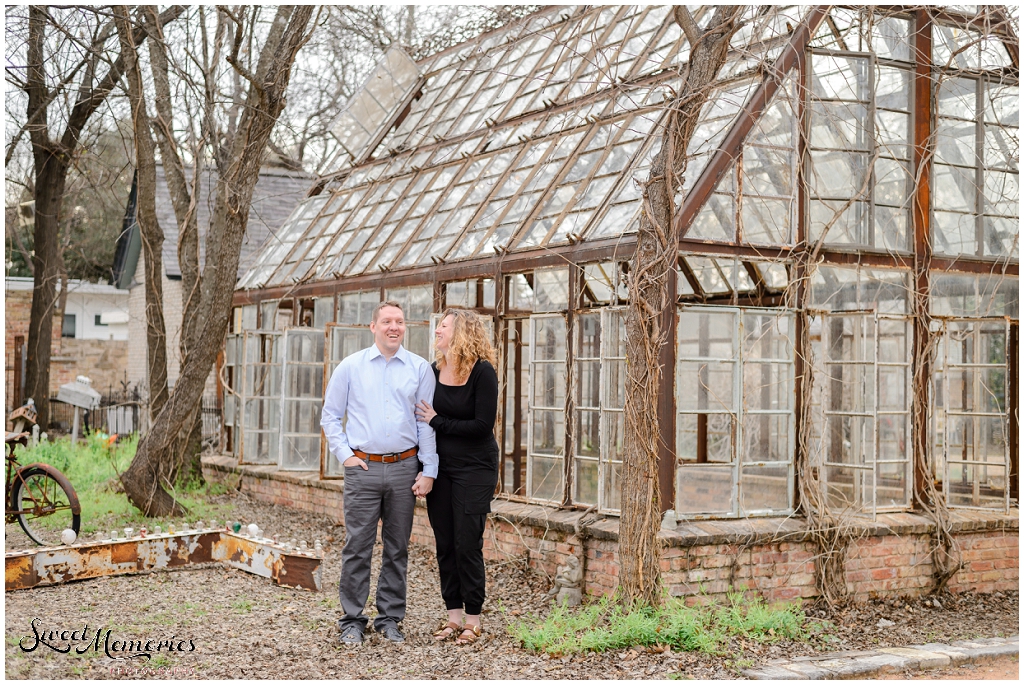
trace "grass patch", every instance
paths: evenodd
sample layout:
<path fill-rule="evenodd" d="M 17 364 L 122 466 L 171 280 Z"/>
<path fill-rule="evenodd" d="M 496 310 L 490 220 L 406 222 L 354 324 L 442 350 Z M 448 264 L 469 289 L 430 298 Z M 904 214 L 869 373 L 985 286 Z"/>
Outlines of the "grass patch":
<path fill-rule="evenodd" d="M 238 600 L 240 601 L 232 602 L 231 607 L 238 613 L 248 613 L 252 611 L 253 607 L 253 602 L 249 600 Z"/>
<path fill-rule="evenodd" d="M 120 443 L 113 443 L 108 436 L 99 432 L 92 432 L 73 446 L 67 437 L 17 451 L 19 462 L 23 465 L 40 462 L 55 466 L 68 477 L 78 496 L 82 509 L 81 536 L 131 526 L 137 530 L 144 525 L 151 530 L 156 525 L 162 525 L 166 530 L 168 522 L 147 519 L 130 502 L 120 487 L 118 475 L 128 468 L 136 452 L 138 437 L 134 436 Z M 229 489 L 221 484 L 203 484 L 196 481 L 182 484 L 172 495 L 189 510 L 187 521 L 192 524 L 199 520 L 208 521 L 212 519 L 225 520 L 232 517 L 234 505 L 208 502 L 210 497 L 226 493 Z M 44 517 L 40 522 L 45 528 L 48 522 Z M 182 522 L 173 521 L 178 528 Z"/>
<path fill-rule="evenodd" d="M 820 623 L 808 620 L 796 604 L 768 605 L 759 599 L 749 599 L 737 593 L 730 594 L 726 604 L 688 607 L 682 598 L 666 598 L 660 607 L 623 606 L 610 597 L 603 597 L 594 603 L 575 609 L 555 606 L 546 617 L 527 616 L 513 621 L 508 626 L 508 633 L 528 649 L 553 655 L 564 655 L 585 652 L 602 652 L 640 646 L 668 645 L 677 649 L 723 655 L 728 637 L 739 637 L 764 642 L 784 640 L 805 640 L 825 627 Z"/>

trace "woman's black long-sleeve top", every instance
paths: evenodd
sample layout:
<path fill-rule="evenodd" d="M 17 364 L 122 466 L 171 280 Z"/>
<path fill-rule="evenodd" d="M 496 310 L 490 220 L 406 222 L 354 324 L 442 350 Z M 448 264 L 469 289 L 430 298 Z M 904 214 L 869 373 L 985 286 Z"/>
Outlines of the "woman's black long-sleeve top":
<path fill-rule="evenodd" d="M 488 485 L 493 488 L 498 478 L 498 446 L 493 434 L 498 400 L 498 383 L 495 370 L 487 360 L 477 360 L 464 386 L 452 386 L 441 384 L 436 363 L 432 365 L 436 382 L 433 407 L 437 414 L 428 424 L 435 430 L 440 471 L 463 485 Z"/>

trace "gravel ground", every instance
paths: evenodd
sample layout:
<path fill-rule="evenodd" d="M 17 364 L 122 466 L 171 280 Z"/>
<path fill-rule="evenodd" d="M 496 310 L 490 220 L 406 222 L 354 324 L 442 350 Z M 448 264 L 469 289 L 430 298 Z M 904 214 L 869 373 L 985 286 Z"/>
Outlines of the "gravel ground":
<path fill-rule="evenodd" d="M 343 529 L 319 518 L 233 493 L 219 497 L 243 523 L 256 522 L 270 534 L 324 542 L 323 593 L 277 587 L 264 578 L 214 565 L 190 570 L 98 579 L 51 587 L 5 593 L 6 678 L 110 678 L 113 661 L 92 649 L 64 654 L 41 647 L 26 654 L 18 642 L 31 634 L 33 617 L 41 628 L 70 630 L 87 626 L 91 638 L 97 628 L 112 629 L 112 639 L 193 640 L 195 651 L 163 653 L 144 666 L 165 668 L 158 676 L 217 678 L 447 679 L 452 678 L 588 678 L 629 679 L 678 677 L 703 679 L 736 678 L 739 670 L 770 659 L 808 655 L 823 651 L 858 649 L 1015 634 L 1019 631 L 1018 594 L 943 596 L 938 607 L 929 599 L 881 601 L 854 606 L 832 616 L 833 628 L 811 642 L 764 644 L 734 639 L 724 656 L 640 650 L 551 659 L 522 650 L 506 633 L 507 619 L 547 610 L 549 579 L 525 568 L 522 558 L 488 564 L 488 599 L 484 617 L 485 637 L 468 648 L 434 643 L 430 635 L 444 619 L 433 549 L 413 546 L 410 552 L 408 613 L 404 625 L 407 643 L 394 646 L 370 632 L 364 645 L 350 650 L 337 645 L 339 609 L 337 590 Z M 17 526 L 7 526 L 9 548 L 16 548 Z"/>

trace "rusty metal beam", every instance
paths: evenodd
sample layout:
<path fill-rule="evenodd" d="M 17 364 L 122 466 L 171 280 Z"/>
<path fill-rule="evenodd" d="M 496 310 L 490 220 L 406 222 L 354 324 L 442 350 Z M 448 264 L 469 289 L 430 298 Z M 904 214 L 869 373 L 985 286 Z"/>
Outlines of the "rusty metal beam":
<path fill-rule="evenodd" d="M 322 588 L 321 569 L 322 557 L 312 550 L 292 550 L 268 540 L 217 530 L 203 530 L 186 533 L 167 534 L 121 540 L 110 540 L 5 553 L 5 587 L 6 591 L 66 583 L 70 581 L 188 567 L 211 562 L 216 562 L 274 580 L 275 584 L 318 591 Z"/>
<path fill-rule="evenodd" d="M 793 33 L 788 44 L 774 64 L 767 68 L 763 79 L 745 108 L 741 110 L 736 121 L 684 200 L 682 207 L 676 217 L 674 228 L 676 234 L 682 238 L 722 177 L 739 156 L 746 138 L 758 121 L 788 73 L 797 63 L 828 10 L 828 6 L 818 5 L 811 8 Z"/>
<path fill-rule="evenodd" d="M 660 436 L 658 470 L 660 502 L 661 513 L 675 508 L 676 427 L 675 370 L 678 307 L 676 303 L 677 283 L 678 270 L 672 267 L 668 272 L 667 277 L 670 296 L 661 317 L 661 325 L 666 334 L 665 343 L 659 352 L 659 363 L 661 367 L 661 377 L 659 381 L 659 395 L 657 399 L 657 408 Z"/>
<path fill-rule="evenodd" d="M 912 366 L 915 381 L 912 402 L 912 438 L 914 491 L 923 502 L 928 503 L 928 484 L 930 477 L 927 457 L 929 445 L 928 417 L 929 413 L 927 382 L 920 382 L 930 377 L 929 347 L 929 276 L 931 261 L 930 211 L 931 207 L 930 190 L 931 152 L 928 147 L 931 136 L 932 88 L 932 22 L 927 10 L 915 11 L 913 42 L 915 60 L 913 122 L 915 185 L 912 197 L 912 218 L 915 280 L 914 307 L 914 342 Z"/>
<path fill-rule="evenodd" d="M 291 286 L 236 291 L 233 297 L 233 307 L 290 297 L 320 297 L 342 292 L 380 288 L 393 288 L 479 278 L 494 278 L 496 263 L 500 264 L 502 274 L 525 272 L 537 268 L 629 259 L 635 249 L 635 235 L 549 248 L 539 248 L 528 252 L 508 254 L 502 257 L 487 257 L 436 266 L 419 267 L 385 274 L 372 274 Z M 794 249 L 786 247 L 758 247 L 682 239 L 679 244 L 683 252 L 702 255 L 736 256 L 757 260 L 786 260 L 794 258 Z M 997 274 L 1018 277 L 1020 265 L 1016 262 L 968 257 L 945 258 L 932 256 L 931 269 L 972 274 Z M 881 252 L 846 252 L 826 249 L 818 253 L 825 264 L 846 265 L 861 265 L 885 268 L 913 268 L 913 257 Z"/>

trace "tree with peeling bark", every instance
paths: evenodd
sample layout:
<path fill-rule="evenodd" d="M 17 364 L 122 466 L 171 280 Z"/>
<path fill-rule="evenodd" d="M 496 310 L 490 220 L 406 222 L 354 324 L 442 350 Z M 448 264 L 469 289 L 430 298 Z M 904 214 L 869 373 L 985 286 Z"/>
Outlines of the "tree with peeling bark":
<path fill-rule="evenodd" d="M 73 9 L 75 20 L 69 19 L 72 10 L 33 6 L 28 8 L 24 69 L 8 64 L 7 81 L 28 95 L 25 122 L 7 144 L 6 158 L 8 162 L 23 136 L 28 134 L 32 152 L 34 216 L 32 269 L 34 281 L 28 341 L 25 396 L 37 398 L 40 425 L 47 425 L 50 378 L 50 361 L 53 317 L 59 306 L 58 283 L 66 279 L 60 244 L 60 229 L 68 175 L 81 146 L 84 129 L 123 77 L 126 60 L 114 48 L 116 34 L 113 23 L 101 12 L 83 8 Z M 162 25 L 174 20 L 182 9 L 173 7 L 158 15 L 157 21 Z M 132 38 L 139 44 L 144 38 L 143 31 L 136 29 Z"/>
<path fill-rule="evenodd" d="M 208 37 L 205 8 L 196 8 L 196 30 L 204 39 L 199 53 L 190 53 L 190 59 L 201 64 L 206 109 L 202 145 L 193 149 L 193 179 L 186 179 L 184 159 L 173 134 L 174 115 L 168 73 L 168 46 L 152 8 L 142 8 L 134 15 L 122 5 L 113 11 L 123 52 L 135 56 L 125 60 L 127 82 L 137 140 L 139 179 L 140 229 L 148 211 L 143 205 L 155 197 L 155 173 L 151 176 L 148 169 L 155 166 L 155 149 L 159 147 L 179 228 L 179 259 L 182 269 L 184 312 L 181 338 L 182 366 L 177 383 L 156 415 L 149 433 L 141 440 L 131 466 L 120 476 L 130 501 L 149 517 L 181 514 L 184 510 L 169 492 L 189 458 L 187 445 L 194 436 L 202 392 L 227 330 L 240 253 L 253 194 L 273 129 L 285 106 L 285 96 L 298 50 L 309 40 L 313 6 L 280 6 L 267 26 L 259 7 L 217 8 L 215 34 Z M 198 171 L 203 160 L 195 151 L 204 149 L 218 169 L 214 204 L 201 262 L 193 190 L 198 187 Z M 222 58 L 244 84 L 236 119 L 219 128 L 214 120 L 219 62 Z M 134 36 L 141 28 L 150 41 L 149 63 L 152 68 L 155 117 L 150 119 L 147 101 L 153 95 L 145 89 Z M 156 307 L 147 289 L 147 309 Z M 162 273 L 147 261 L 146 272 Z M 263 35 L 263 50 L 254 51 Z"/>
<path fill-rule="evenodd" d="M 625 406 L 625 426 L 619 546 L 620 572 L 620 593 L 623 601 L 657 605 L 660 601 L 660 553 L 658 537 L 661 515 L 658 468 L 661 437 L 657 407 L 662 370 L 659 358 L 667 337 L 663 315 L 675 302 L 668 288 L 668 274 L 677 261 L 679 236 L 673 233 L 674 198 L 686 167 L 685 153 L 710 89 L 726 59 L 730 39 L 737 29 L 743 6 L 719 6 L 705 29 L 700 28 L 685 6 L 677 6 L 673 16 L 686 35 L 691 48 L 680 94 L 671 101 L 659 151 L 653 159 L 649 177 L 644 186 L 643 207 L 638 232 L 637 246 L 630 271 L 629 308 L 626 323 L 627 368 Z"/>

